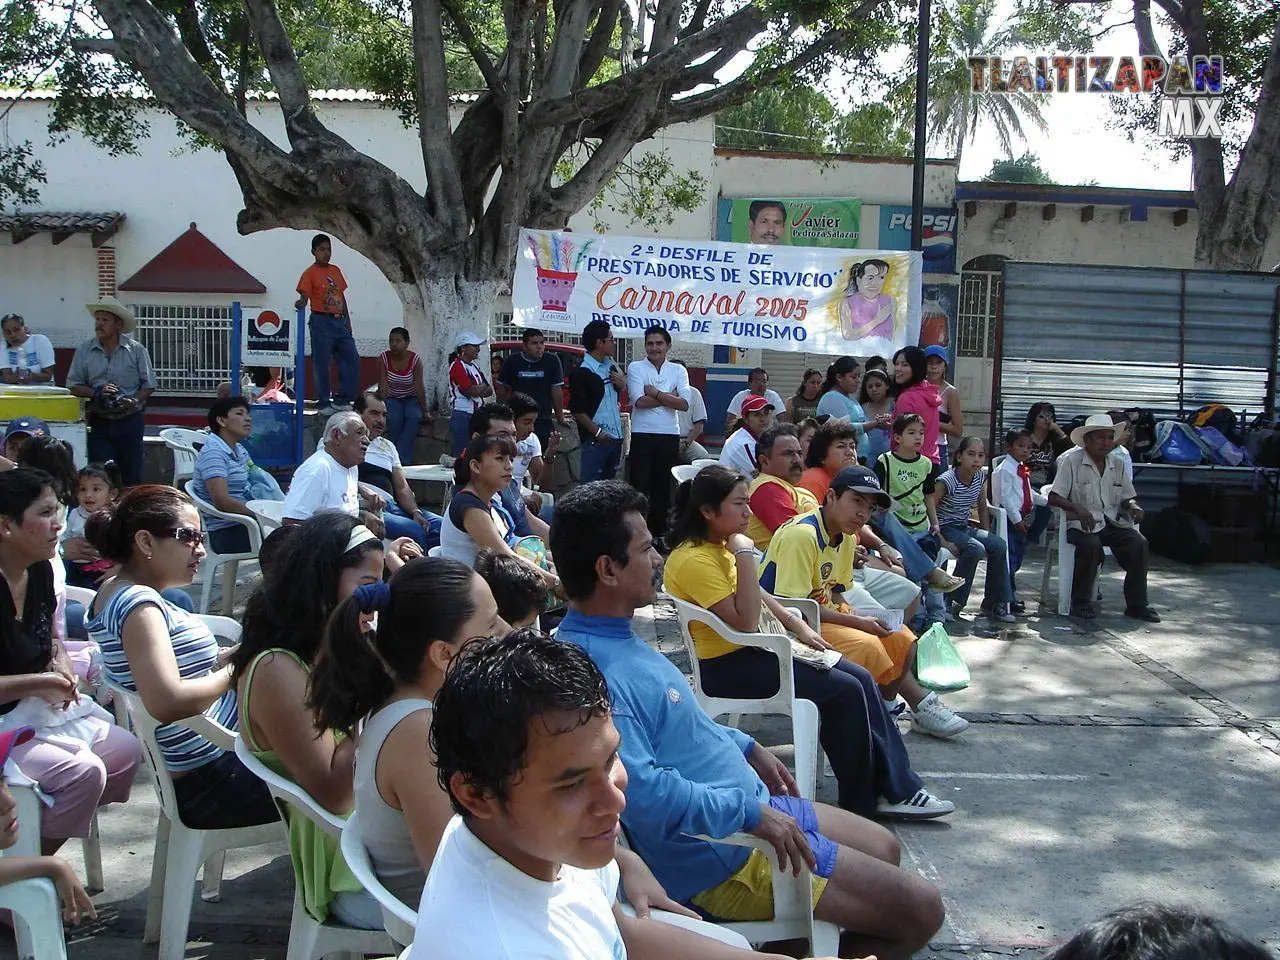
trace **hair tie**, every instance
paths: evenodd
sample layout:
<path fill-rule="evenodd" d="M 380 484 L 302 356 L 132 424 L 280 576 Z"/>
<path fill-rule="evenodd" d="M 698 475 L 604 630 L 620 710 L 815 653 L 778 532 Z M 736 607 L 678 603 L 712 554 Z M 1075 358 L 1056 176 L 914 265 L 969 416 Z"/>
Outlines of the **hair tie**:
<path fill-rule="evenodd" d="M 391 594 L 389 585 L 384 580 L 358 586 L 351 596 L 358 602 L 362 612 L 367 613 L 385 611 L 389 605 Z"/>

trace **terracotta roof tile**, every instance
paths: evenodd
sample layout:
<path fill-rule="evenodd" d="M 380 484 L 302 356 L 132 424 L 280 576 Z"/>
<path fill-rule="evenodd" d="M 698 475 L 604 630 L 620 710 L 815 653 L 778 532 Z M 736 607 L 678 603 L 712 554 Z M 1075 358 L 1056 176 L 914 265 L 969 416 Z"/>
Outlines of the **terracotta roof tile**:
<path fill-rule="evenodd" d="M 191 223 L 188 229 L 130 277 L 119 285 L 119 290 L 185 293 L 265 293 L 266 287 L 199 231 L 195 223 Z"/>
<path fill-rule="evenodd" d="M 14 213 L 0 213 L 0 232 L 19 232 L 29 234 L 33 232 L 83 233 L 95 233 L 114 232 L 125 219 L 125 214 L 118 212 L 69 212 L 27 211 Z"/>

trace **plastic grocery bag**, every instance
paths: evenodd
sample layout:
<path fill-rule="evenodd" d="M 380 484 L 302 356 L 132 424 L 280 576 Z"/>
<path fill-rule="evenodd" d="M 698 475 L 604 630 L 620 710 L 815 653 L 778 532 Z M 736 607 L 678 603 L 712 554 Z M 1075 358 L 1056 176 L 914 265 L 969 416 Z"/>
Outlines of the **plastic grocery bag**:
<path fill-rule="evenodd" d="M 941 624 L 935 623 L 918 639 L 916 658 L 916 673 L 920 684 L 928 689 L 941 692 L 953 691 L 966 688 L 970 683 L 970 671 L 963 659 Z"/>

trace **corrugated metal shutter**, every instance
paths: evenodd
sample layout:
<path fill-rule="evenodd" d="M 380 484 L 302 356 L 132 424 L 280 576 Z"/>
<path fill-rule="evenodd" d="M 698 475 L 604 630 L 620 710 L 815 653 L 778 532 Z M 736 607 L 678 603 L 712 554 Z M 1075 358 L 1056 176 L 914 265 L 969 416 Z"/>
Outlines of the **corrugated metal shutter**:
<path fill-rule="evenodd" d="M 763 350 L 761 365 L 769 372 L 771 388 L 785 399 L 794 394 L 800 385 L 805 370 L 810 368 L 819 370 L 825 374 L 826 369 L 839 355 Z"/>
<path fill-rule="evenodd" d="M 1054 403 L 1060 420 L 1117 407 L 1150 407 L 1158 418 L 1177 418 L 1207 403 L 1221 402 L 1238 412 L 1261 413 L 1272 396 L 1277 357 L 1275 317 L 1280 276 L 1141 268 L 1008 262 L 1004 271 L 997 434 L 1022 425 L 1030 404 L 1042 400 Z"/>

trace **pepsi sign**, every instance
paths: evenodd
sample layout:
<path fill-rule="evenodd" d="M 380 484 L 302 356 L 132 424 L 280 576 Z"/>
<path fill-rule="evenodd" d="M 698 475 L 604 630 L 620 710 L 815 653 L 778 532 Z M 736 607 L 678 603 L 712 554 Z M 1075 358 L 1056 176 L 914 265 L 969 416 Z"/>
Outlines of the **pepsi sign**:
<path fill-rule="evenodd" d="M 925 208 L 922 219 L 923 231 L 922 246 L 925 273 L 955 273 L 955 246 L 958 218 L 956 208 Z M 881 205 L 879 247 L 888 250 L 910 250 L 911 207 L 900 205 Z"/>

